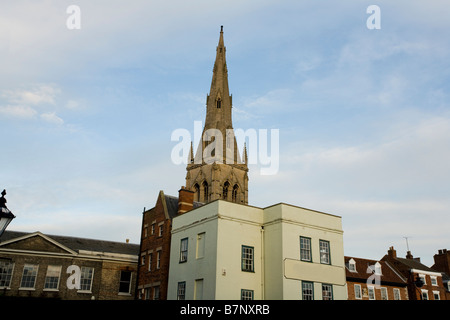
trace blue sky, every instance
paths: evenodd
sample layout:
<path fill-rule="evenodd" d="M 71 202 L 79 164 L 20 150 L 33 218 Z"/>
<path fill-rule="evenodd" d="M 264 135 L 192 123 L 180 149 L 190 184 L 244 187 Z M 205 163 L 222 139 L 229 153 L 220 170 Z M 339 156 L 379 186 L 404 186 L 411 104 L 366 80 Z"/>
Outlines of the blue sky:
<path fill-rule="evenodd" d="M 258 163 L 249 167 L 249 204 L 262 207 L 282 202 L 343 216 L 345 254 L 379 260 L 393 244 L 400 256 L 406 255 L 406 236 L 413 256 L 420 256 L 425 264 L 432 265 L 434 253 L 449 246 L 450 170 L 450 58 L 450 8 L 445 1 L 252 1 L 141 1 L 93 0 L 35 1 L 16 0 L 0 4 L 0 129 L 2 140 L 0 188 L 6 188 L 9 207 L 17 216 L 8 229 L 106 239 L 138 243 L 142 210 L 154 206 L 159 189 L 174 196 L 185 181 L 185 167 L 171 162 L 171 133 L 178 128 L 194 130 L 194 121 L 204 121 L 206 97 L 209 90 L 220 26 L 224 27 L 230 90 L 233 96 L 233 128 L 280 129 L 280 168 L 276 175 L 261 175 Z M 366 25 L 368 5 L 377 4 L 381 10 L 381 30 L 369 30 Z M 68 6 L 77 4 L 81 11 L 81 30 L 69 30 L 66 25 Z"/>

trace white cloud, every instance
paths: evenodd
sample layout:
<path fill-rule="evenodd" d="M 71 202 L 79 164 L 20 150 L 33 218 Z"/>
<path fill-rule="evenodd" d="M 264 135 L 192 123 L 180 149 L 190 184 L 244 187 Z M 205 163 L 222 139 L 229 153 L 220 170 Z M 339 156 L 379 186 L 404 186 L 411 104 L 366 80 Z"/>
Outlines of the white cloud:
<path fill-rule="evenodd" d="M 34 105 L 49 104 L 54 105 L 56 96 L 62 91 L 54 85 L 40 84 L 42 85 L 34 85 L 31 89 L 27 90 L 21 89 L 9 90 L 5 90 L 2 92 L 2 96 L 12 103 L 17 104 L 30 105 Z"/>
<path fill-rule="evenodd" d="M 0 113 L 4 115 L 21 118 L 30 118 L 34 117 L 37 113 L 37 111 L 32 108 L 27 106 L 13 105 L 10 105 L 6 106 L 0 106 Z"/>
<path fill-rule="evenodd" d="M 49 113 L 44 113 L 40 115 L 41 119 L 49 123 L 57 125 L 61 125 L 64 124 L 64 120 L 59 117 L 53 112 L 47 112 Z"/>

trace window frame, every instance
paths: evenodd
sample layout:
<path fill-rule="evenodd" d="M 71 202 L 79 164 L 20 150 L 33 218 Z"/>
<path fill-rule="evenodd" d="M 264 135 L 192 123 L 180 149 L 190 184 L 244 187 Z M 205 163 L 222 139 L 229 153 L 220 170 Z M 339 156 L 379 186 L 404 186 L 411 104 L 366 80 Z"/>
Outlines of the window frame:
<path fill-rule="evenodd" d="M 254 247 L 245 245 L 241 245 L 241 271 L 246 272 L 254 272 L 254 256 L 255 250 L 254 252 Z M 247 250 L 251 250 L 251 257 L 249 259 L 248 255 L 250 251 Z"/>
<path fill-rule="evenodd" d="M 393 292 L 394 300 L 401 300 L 401 296 L 400 289 L 398 288 L 393 288 Z"/>
<path fill-rule="evenodd" d="M 154 235 L 155 233 L 156 225 L 157 224 L 153 223 L 151 225 L 151 230 L 150 235 Z"/>
<path fill-rule="evenodd" d="M 380 287 L 380 294 L 381 300 L 389 300 L 387 287 Z"/>
<path fill-rule="evenodd" d="M 153 291 L 153 295 L 152 300 L 160 300 L 160 287 L 159 285 L 152 287 Z"/>
<path fill-rule="evenodd" d="M 355 272 L 355 273 L 357 272 L 356 267 L 356 261 L 352 258 L 351 258 L 348 263 L 348 270 L 351 272 Z"/>
<path fill-rule="evenodd" d="M 333 287 L 333 285 L 328 283 L 323 283 L 321 284 L 322 290 L 322 300 L 324 300 L 329 301 L 334 300 Z M 324 298 L 324 292 L 329 292 L 330 294 L 329 298 L 325 299 Z M 324 286 L 329 287 L 329 291 L 324 291 Z"/>
<path fill-rule="evenodd" d="M 24 264 L 19 290 L 33 290 L 35 289 L 36 281 L 39 269 L 39 265 L 35 264 Z M 31 274 L 26 276 L 25 272 L 26 270 L 30 270 Z M 24 286 L 24 284 L 26 284 L 31 283 L 30 279 L 32 279 L 32 286 Z"/>
<path fill-rule="evenodd" d="M 441 300 L 440 297 L 440 292 L 435 290 L 433 290 L 433 299 L 435 300 Z M 437 299 L 436 298 L 437 295 Z"/>
<path fill-rule="evenodd" d="M 240 301 L 241 300 L 254 300 L 254 290 L 246 289 L 241 289 Z"/>
<path fill-rule="evenodd" d="M 309 237 L 300 236 L 300 260 L 306 262 L 312 262 L 312 257 L 311 242 L 311 238 Z M 307 241 L 308 245 L 308 249 L 303 246 L 302 245 L 302 241 Z M 301 253 L 307 253 L 308 257 L 303 257 L 305 256 Z"/>
<path fill-rule="evenodd" d="M 179 263 L 184 263 L 188 261 L 188 250 L 189 238 L 187 237 L 180 239 L 180 250 Z"/>
<path fill-rule="evenodd" d="M 177 283 L 177 300 L 185 300 L 186 298 L 186 281 L 181 281 Z"/>
<path fill-rule="evenodd" d="M 373 286 L 367 286 L 368 292 L 369 301 L 370 300 L 376 300 L 375 287 Z M 370 294 L 373 293 L 373 295 Z"/>
<path fill-rule="evenodd" d="M 132 272 L 128 270 L 120 270 L 119 281 L 118 295 L 129 295 L 131 294 L 132 282 Z M 122 280 L 122 275 L 126 273 L 129 274 L 129 280 Z M 126 291 L 121 291 L 122 285 L 125 284 L 125 286 L 127 282 L 128 284 L 128 290 Z"/>
<path fill-rule="evenodd" d="M 94 277 L 94 271 L 95 271 L 93 267 L 82 266 L 80 269 L 81 273 L 80 278 L 80 288 L 77 292 L 83 292 L 90 293 L 92 292 L 92 288 Z M 86 276 L 90 274 L 90 277 Z M 89 287 L 86 286 L 89 285 Z"/>
<path fill-rule="evenodd" d="M 301 293 L 302 291 L 302 300 L 306 300 L 311 301 L 309 300 L 314 300 L 314 283 L 310 281 L 302 281 L 301 288 L 302 288 Z M 306 294 L 305 290 L 310 290 L 311 292 L 312 293 L 307 292 Z M 306 288 L 306 286 L 310 286 L 310 288 Z"/>
<path fill-rule="evenodd" d="M 158 224 L 158 237 L 162 237 L 163 236 L 164 228 L 164 222 L 162 222 Z"/>
<path fill-rule="evenodd" d="M 60 265 L 48 265 L 46 275 L 44 281 L 44 291 L 59 291 L 59 282 L 60 284 L 62 266 Z M 57 278 L 56 285 L 56 287 L 47 287 L 47 285 L 53 284 L 54 286 L 54 281 L 52 281 L 52 278 Z M 58 276 L 57 277 L 49 275 L 49 273 L 53 273 L 57 272 Z M 51 266 L 55 270 L 50 270 Z"/>
<path fill-rule="evenodd" d="M 199 259 L 204 257 L 205 253 L 205 247 L 206 241 L 205 243 L 206 232 L 202 232 L 197 234 L 196 253 L 196 259 Z"/>
<path fill-rule="evenodd" d="M 331 265 L 331 254 L 330 241 L 321 239 L 319 239 L 319 245 L 320 263 L 322 264 Z M 322 252 L 322 244 L 326 244 L 326 252 Z M 326 261 L 324 263 L 323 259 L 323 255 L 324 256 L 326 257 Z"/>
<path fill-rule="evenodd" d="M 430 276 L 430 282 L 432 286 L 438 286 L 438 281 L 436 276 Z"/>
<path fill-rule="evenodd" d="M 13 276 L 15 264 L 11 261 L 1 261 L 0 259 L 0 271 L 1 269 L 0 276 L 0 289 L 10 288 L 11 282 Z"/>
<path fill-rule="evenodd" d="M 153 252 L 149 252 L 148 255 L 148 269 L 147 267 L 148 272 L 151 272 L 152 270 L 152 264 L 153 256 Z"/>
<path fill-rule="evenodd" d="M 362 299 L 362 286 L 359 284 L 354 284 L 354 289 L 355 299 L 359 299 L 358 300 Z"/>
<path fill-rule="evenodd" d="M 157 257 L 156 266 L 156 270 L 159 270 L 161 267 L 161 254 L 162 250 L 157 250 Z"/>

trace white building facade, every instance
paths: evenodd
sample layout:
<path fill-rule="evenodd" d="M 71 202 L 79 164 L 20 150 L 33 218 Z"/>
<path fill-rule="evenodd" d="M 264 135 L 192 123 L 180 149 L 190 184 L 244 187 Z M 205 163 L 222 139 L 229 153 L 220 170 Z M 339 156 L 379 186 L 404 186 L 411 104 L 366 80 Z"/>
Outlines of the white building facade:
<path fill-rule="evenodd" d="M 239 300 L 243 299 L 266 300 L 347 300 L 347 294 L 344 259 L 343 236 L 341 217 L 281 203 L 265 208 L 255 207 L 218 200 L 173 218 L 169 274 L 168 300 L 184 299 L 189 300 Z"/>

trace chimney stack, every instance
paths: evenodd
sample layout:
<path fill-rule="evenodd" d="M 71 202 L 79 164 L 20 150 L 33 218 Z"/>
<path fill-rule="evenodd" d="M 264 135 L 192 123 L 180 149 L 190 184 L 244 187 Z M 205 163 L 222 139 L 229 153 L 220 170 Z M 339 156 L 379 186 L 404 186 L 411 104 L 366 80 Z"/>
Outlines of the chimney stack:
<path fill-rule="evenodd" d="M 178 204 L 178 208 L 177 215 L 180 215 L 184 213 L 193 209 L 194 193 L 194 192 L 187 189 L 186 190 L 184 186 L 183 185 L 179 191 Z"/>
<path fill-rule="evenodd" d="M 388 256 L 391 258 L 395 258 L 393 259 L 397 258 L 396 251 L 393 246 L 391 246 L 388 251 Z"/>
<path fill-rule="evenodd" d="M 406 258 L 409 259 L 413 259 L 413 256 L 410 251 L 407 251 Z"/>

